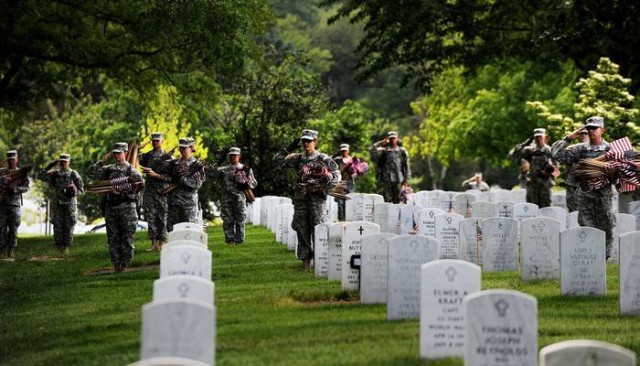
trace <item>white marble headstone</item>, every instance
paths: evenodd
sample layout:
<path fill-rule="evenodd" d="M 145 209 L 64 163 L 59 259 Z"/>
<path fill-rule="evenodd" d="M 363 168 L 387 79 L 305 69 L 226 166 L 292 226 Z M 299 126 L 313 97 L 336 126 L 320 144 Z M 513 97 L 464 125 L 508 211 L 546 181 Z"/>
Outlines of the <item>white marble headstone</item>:
<path fill-rule="evenodd" d="M 616 223 L 613 229 L 613 237 L 611 251 L 609 261 L 614 263 L 618 263 L 619 243 L 619 236 L 623 234 L 635 231 L 636 221 L 635 215 L 620 213 L 616 213 Z"/>
<path fill-rule="evenodd" d="M 420 206 L 410 205 L 403 205 L 400 209 L 400 222 L 401 224 L 399 234 L 402 235 L 412 233 L 416 233 L 418 224 L 418 213 L 421 208 Z"/>
<path fill-rule="evenodd" d="M 204 231 L 203 226 L 196 223 L 186 222 L 182 222 L 180 223 L 174 224 L 173 229 L 173 231 L 182 230 L 193 230 Z"/>
<path fill-rule="evenodd" d="M 510 201 L 516 203 L 526 203 L 526 189 L 515 189 L 511 191 L 510 192 L 510 193 L 508 201 Z"/>
<path fill-rule="evenodd" d="M 365 194 L 363 198 L 363 211 L 362 220 L 365 221 L 374 222 L 374 218 L 375 208 L 378 204 L 384 203 L 384 199 L 382 195 L 376 194 Z"/>
<path fill-rule="evenodd" d="M 574 211 L 567 214 L 567 229 L 575 228 L 580 226 L 578 222 L 578 211 Z"/>
<path fill-rule="evenodd" d="M 495 209 L 497 217 L 501 217 L 514 218 L 513 215 L 514 216 L 513 210 L 514 204 L 513 202 L 505 201 L 495 202 Z"/>
<path fill-rule="evenodd" d="M 555 190 L 552 194 L 551 199 L 551 204 L 552 206 L 561 207 L 566 209 L 566 191 L 561 191 L 555 192 Z"/>
<path fill-rule="evenodd" d="M 393 204 L 387 207 L 387 225 L 386 223 L 387 232 L 395 234 L 399 234 L 400 230 L 401 224 L 400 210 L 403 205 L 397 204 Z"/>
<path fill-rule="evenodd" d="M 315 226 L 314 231 L 314 273 L 316 277 L 328 277 L 328 252 L 329 224 L 325 223 L 322 223 Z"/>
<path fill-rule="evenodd" d="M 518 252 L 517 223 L 516 219 L 497 217 L 484 219 L 481 226 L 483 255 L 482 260 L 483 271 L 506 271 L 518 269 L 517 256 Z"/>
<path fill-rule="evenodd" d="M 540 208 L 538 212 L 538 216 L 550 217 L 559 221 L 561 226 L 559 230 L 564 231 L 567 227 L 567 212 L 565 208 L 552 206 L 548 207 Z"/>
<path fill-rule="evenodd" d="M 343 291 L 354 290 L 358 290 L 360 286 L 360 270 L 356 268 L 352 268 L 351 264 L 353 256 L 360 256 L 363 237 L 370 235 L 380 233 L 380 227 L 374 223 L 363 221 L 348 222 L 342 226 L 342 246 L 341 287 Z"/>
<path fill-rule="evenodd" d="M 465 218 L 462 215 L 454 213 L 444 213 L 435 216 L 435 237 L 439 242 L 440 245 L 439 250 L 439 259 L 459 259 L 459 222 Z"/>
<path fill-rule="evenodd" d="M 188 299 L 172 299 L 149 303 L 143 306 L 142 313 L 141 359 L 161 357 L 183 357 L 203 362 L 209 365 L 213 365 L 215 358 L 215 311 L 213 305 L 198 300 Z"/>
<path fill-rule="evenodd" d="M 158 279 L 154 281 L 153 300 L 155 302 L 167 299 L 183 298 L 187 298 L 199 300 L 209 304 L 214 304 L 214 283 L 210 280 L 194 276 L 186 275 L 176 275 Z"/>
<path fill-rule="evenodd" d="M 160 278 L 176 275 L 188 275 L 200 277 L 211 281 L 212 267 L 212 252 L 197 245 L 181 245 L 179 246 L 168 246 L 161 251 L 160 256 Z"/>
<path fill-rule="evenodd" d="M 491 191 L 494 195 L 493 199 L 491 202 L 497 203 L 498 202 L 508 201 L 513 203 L 513 201 L 511 201 L 511 190 L 503 189 L 499 189 Z"/>
<path fill-rule="evenodd" d="M 534 217 L 538 216 L 538 205 L 532 203 L 528 203 L 518 203 L 513 205 L 513 218 L 519 221 L 521 221 L 525 219 Z"/>
<path fill-rule="evenodd" d="M 419 309 L 420 295 L 420 269 L 423 264 L 438 258 L 438 244 L 437 240 L 420 235 L 403 235 L 389 240 L 388 251 L 387 309 L 387 320 L 406 319 L 417 319 L 420 313 Z"/>
<path fill-rule="evenodd" d="M 393 205 L 393 203 L 385 202 L 375 204 L 374 208 L 373 217 L 373 222 L 380 226 L 381 232 L 389 232 L 387 219 L 388 215 L 388 207 Z"/>
<path fill-rule="evenodd" d="M 467 295 L 481 290 L 481 271 L 479 266 L 464 261 L 447 259 L 434 261 L 422 265 L 421 272 L 420 332 L 420 358 L 433 359 L 451 357 L 463 357 L 465 332 L 464 325 L 463 299 Z"/>
<path fill-rule="evenodd" d="M 188 241 L 196 243 L 206 247 L 208 243 L 208 236 L 205 232 L 201 230 L 187 229 L 183 229 L 179 230 L 176 230 L 169 232 L 167 238 L 169 243 L 176 241 Z"/>
<path fill-rule="evenodd" d="M 260 197 L 256 197 L 254 202 L 249 205 L 252 211 L 251 219 L 251 223 L 254 225 L 260 225 L 260 214 L 262 198 Z"/>
<path fill-rule="evenodd" d="M 328 230 L 328 280 L 336 280 L 341 281 L 342 277 L 342 227 L 346 222 L 337 222 L 329 225 Z"/>
<path fill-rule="evenodd" d="M 580 227 L 561 231 L 560 237 L 561 293 L 565 295 L 602 296 L 606 295 L 606 271 L 605 248 L 605 233 L 598 229 L 590 227 Z"/>
<path fill-rule="evenodd" d="M 620 265 L 619 268 L 619 294 L 620 314 L 631 315 L 640 315 L 640 231 L 636 231 L 620 235 L 619 240 L 620 247 L 619 258 Z"/>
<path fill-rule="evenodd" d="M 484 192 L 480 192 L 478 195 L 478 201 L 483 201 L 490 202 L 492 203 L 497 202 L 496 197 L 495 191 L 488 191 Z"/>
<path fill-rule="evenodd" d="M 436 208 L 421 208 L 418 212 L 418 233 L 430 237 L 435 237 L 435 215 L 446 213 L 444 211 Z"/>
<path fill-rule="evenodd" d="M 387 269 L 388 241 L 396 237 L 396 234 L 386 233 L 380 233 L 367 236 L 362 239 L 361 257 L 362 261 L 361 274 L 360 297 L 360 302 L 364 304 L 386 303 L 387 297 Z"/>
<path fill-rule="evenodd" d="M 415 193 L 414 194 L 414 201 L 415 205 L 422 207 L 429 207 L 429 198 L 430 192 L 428 191 L 422 190 Z"/>
<path fill-rule="evenodd" d="M 539 366 L 636 366 L 636 356 L 634 352 L 618 345 L 605 342 L 590 340 L 570 340 L 552 344 L 540 349 Z"/>
<path fill-rule="evenodd" d="M 636 230 L 640 230 L 640 201 L 633 201 L 628 204 L 628 213 L 636 217 Z"/>
<path fill-rule="evenodd" d="M 179 357 L 155 357 L 136 362 L 128 365 L 129 366 L 211 366 L 211 365 L 198 361 L 190 359 Z"/>
<path fill-rule="evenodd" d="M 526 219 L 522 221 L 520 262 L 521 260 L 521 278 L 525 281 L 544 279 L 560 279 L 560 253 L 559 249 L 560 229 L 560 222 L 554 219 L 546 217 L 535 217 Z"/>
<path fill-rule="evenodd" d="M 466 193 L 462 193 L 455 196 L 454 203 L 454 208 L 455 212 L 462 215 L 466 218 L 471 217 L 472 206 L 471 204 L 477 200 L 476 196 Z"/>
<path fill-rule="evenodd" d="M 459 221 L 459 242 L 460 246 L 459 251 L 459 259 L 480 265 L 482 264 L 482 242 L 480 232 L 481 234 L 481 223 L 483 219 L 479 218 L 473 218 L 473 217 Z"/>
<path fill-rule="evenodd" d="M 472 208 L 471 217 L 488 218 L 497 216 L 495 206 L 493 203 L 486 201 L 476 201 L 472 203 Z"/>
<path fill-rule="evenodd" d="M 537 301 L 535 297 L 521 292 L 508 290 L 487 290 L 468 295 L 463 301 L 466 333 L 464 349 L 464 366 L 496 366 L 500 365 L 509 366 L 522 366 L 526 365 L 535 366 L 537 362 L 538 316 Z"/>

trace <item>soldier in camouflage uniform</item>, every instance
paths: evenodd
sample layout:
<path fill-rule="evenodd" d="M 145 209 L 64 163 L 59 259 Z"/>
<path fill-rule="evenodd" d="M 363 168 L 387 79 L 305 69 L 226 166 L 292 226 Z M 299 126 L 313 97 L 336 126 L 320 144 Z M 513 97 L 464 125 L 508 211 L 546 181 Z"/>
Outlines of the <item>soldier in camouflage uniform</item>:
<path fill-rule="evenodd" d="M 341 173 L 342 181 L 345 186 L 345 194 L 355 192 L 355 180 L 353 176 L 348 172 L 348 168 L 353 161 L 353 158 L 349 154 L 350 145 L 344 143 L 340 145 L 340 155 L 333 158 L 339 168 Z M 338 221 L 345 221 L 346 217 L 346 213 L 345 211 L 346 207 L 345 200 L 340 198 L 334 198 L 338 206 Z"/>
<path fill-rule="evenodd" d="M 148 223 L 148 236 L 152 244 L 150 251 L 156 250 L 160 251 L 167 240 L 168 201 L 167 196 L 160 193 L 170 185 L 170 178 L 166 175 L 167 162 L 172 159 L 171 155 L 163 150 L 163 137 L 161 132 L 156 132 L 151 134 L 151 138 L 153 149 L 150 151 L 139 155 L 139 163 L 144 173 L 146 173 L 145 186 L 143 196 L 143 206 L 145 218 Z"/>
<path fill-rule="evenodd" d="M 139 194 L 129 189 L 107 194 L 105 198 L 105 218 L 110 256 L 116 272 L 126 271 L 134 255 L 134 236 L 138 220 L 136 209 Z M 115 143 L 113 150 L 104 156 L 102 160 L 89 166 L 87 173 L 89 177 L 96 180 L 112 180 L 116 178 L 128 177 L 130 182 L 143 182 L 142 177 L 135 167 L 126 161 L 126 154 L 128 150 L 128 143 Z M 108 159 L 113 156 L 117 161 L 113 164 L 105 165 Z"/>
<path fill-rule="evenodd" d="M 19 170 L 18 165 L 19 161 L 17 151 L 11 150 L 6 152 L 7 168 L 0 168 L 0 182 L 3 188 L 0 194 L 0 256 L 3 258 L 15 258 L 15 249 L 17 245 L 17 230 L 20 225 L 21 219 L 21 195 L 29 190 L 29 181 L 27 177 L 22 178 L 11 182 L 7 182 L 2 178 L 5 173 Z"/>
<path fill-rule="evenodd" d="M 371 159 L 376 163 L 376 178 L 382 185 L 385 202 L 392 202 L 397 205 L 400 201 L 400 195 L 401 185 L 403 181 L 409 181 L 411 177 L 408 153 L 404 148 L 398 145 L 398 134 L 394 131 L 389 131 L 387 138 L 374 144 L 370 150 Z"/>
<path fill-rule="evenodd" d="M 525 161 L 529 163 L 530 168 L 526 176 L 526 201 L 537 205 L 541 208 L 550 206 L 551 202 L 551 189 L 554 184 L 554 178 L 553 174 L 554 170 L 551 149 L 546 143 L 546 131 L 542 128 L 535 128 L 534 135 L 522 143 L 518 144 L 511 150 L 509 154 L 512 159 L 518 162 L 521 167 Z M 534 144 L 531 143 L 535 140 Z"/>
<path fill-rule="evenodd" d="M 341 179 L 341 175 L 337 165 L 327 154 L 321 153 L 316 150 L 317 136 L 317 131 L 311 130 L 304 130 L 300 139 L 296 139 L 288 146 L 279 152 L 274 158 L 276 164 L 293 168 L 298 175 L 293 198 L 294 211 L 292 223 L 292 228 L 296 231 L 298 240 L 297 256 L 303 263 L 303 269 L 308 272 L 311 268 L 310 263 L 314 256 L 312 237 L 315 226 L 324 221 L 323 206 L 329 192 Z M 302 142 L 304 153 L 290 153 L 300 146 Z"/>
<path fill-rule="evenodd" d="M 245 224 L 247 212 L 245 190 L 255 188 L 257 184 L 252 169 L 240 162 L 241 152 L 240 148 L 236 147 L 231 147 L 228 153 L 230 164 L 225 166 L 214 168 L 207 173 L 210 177 L 222 179 L 223 192 L 221 202 L 221 216 L 223 220 L 223 227 L 226 244 L 243 244 L 245 236 Z"/>
<path fill-rule="evenodd" d="M 168 176 L 176 188 L 169 193 L 168 204 L 169 204 L 168 223 L 168 231 L 172 231 L 175 224 L 185 222 L 198 223 L 198 190 L 202 185 L 205 179 L 204 165 L 198 160 L 192 156 L 195 151 L 195 139 L 186 137 L 179 140 L 180 158 L 171 160 L 168 164 Z"/>
<path fill-rule="evenodd" d="M 567 212 L 572 212 L 577 211 L 578 207 L 577 200 L 577 196 L 578 182 L 572 169 L 574 164 L 566 164 L 567 167 L 566 172 L 565 186 L 566 190 L 566 204 Z M 578 135 L 579 143 L 583 143 L 589 141 L 589 137 L 587 129 L 580 129 Z"/>
<path fill-rule="evenodd" d="M 604 231 L 606 239 L 606 259 L 610 257 L 613 235 L 613 228 L 615 224 L 615 216 L 612 206 L 612 199 L 614 194 L 613 181 L 601 188 L 590 190 L 586 181 L 580 181 L 577 192 L 578 220 L 580 226 L 594 227 Z M 563 139 L 555 142 L 552 148 L 554 158 L 564 164 L 576 164 L 582 159 L 592 159 L 605 154 L 610 148 L 609 143 L 603 139 L 604 127 L 604 118 L 597 116 L 587 118 L 586 125 L 570 134 Z M 589 141 L 569 146 L 582 130 L 588 130 Z"/>
<path fill-rule="evenodd" d="M 77 201 L 76 197 L 84 192 L 84 187 L 82 179 L 78 172 L 70 168 L 70 154 L 62 153 L 58 160 L 51 163 L 37 173 L 37 178 L 49 184 L 53 190 L 52 207 L 52 221 L 54 228 L 54 241 L 56 249 L 62 254 L 67 255 L 73 240 L 73 233 L 77 218 Z M 60 165 L 58 169 L 51 170 L 56 164 Z"/>

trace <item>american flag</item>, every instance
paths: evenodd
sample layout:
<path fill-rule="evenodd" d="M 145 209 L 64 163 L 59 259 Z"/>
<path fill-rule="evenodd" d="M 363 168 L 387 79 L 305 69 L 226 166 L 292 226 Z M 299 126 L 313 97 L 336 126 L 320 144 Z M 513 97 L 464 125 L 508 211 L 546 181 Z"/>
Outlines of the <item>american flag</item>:
<path fill-rule="evenodd" d="M 610 150 L 605 154 L 608 160 L 627 160 L 632 157 L 636 153 L 633 151 L 633 147 L 628 137 L 624 137 L 614 141 L 610 142 Z"/>

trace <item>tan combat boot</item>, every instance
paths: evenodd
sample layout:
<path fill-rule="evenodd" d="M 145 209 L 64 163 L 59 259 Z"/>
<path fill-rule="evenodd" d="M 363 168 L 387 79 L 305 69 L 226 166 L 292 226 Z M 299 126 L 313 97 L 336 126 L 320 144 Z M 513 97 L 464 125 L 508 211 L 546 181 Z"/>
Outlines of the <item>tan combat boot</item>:
<path fill-rule="evenodd" d="M 7 255 L 8 258 L 13 259 L 15 258 L 15 250 L 16 249 L 12 248 L 8 250 Z"/>
<path fill-rule="evenodd" d="M 310 272 L 311 268 L 311 266 L 310 259 L 303 259 L 303 271 L 306 272 Z"/>

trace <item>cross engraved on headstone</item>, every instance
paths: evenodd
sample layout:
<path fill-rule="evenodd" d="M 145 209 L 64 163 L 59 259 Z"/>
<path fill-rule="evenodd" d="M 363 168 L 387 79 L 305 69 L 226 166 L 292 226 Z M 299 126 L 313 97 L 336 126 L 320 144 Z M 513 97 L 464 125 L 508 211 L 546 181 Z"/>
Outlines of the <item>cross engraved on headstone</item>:
<path fill-rule="evenodd" d="M 419 243 L 415 240 L 410 243 L 410 246 L 414 252 L 416 251 L 418 246 L 419 246 Z"/>
<path fill-rule="evenodd" d="M 447 217 L 447 219 L 446 220 L 449 225 L 451 224 L 452 220 L 452 218 L 451 217 Z"/>
<path fill-rule="evenodd" d="M 501 230 L 503 229 L 503 223 L 501 222 L 499 223 L 498 224 L 498 229 Z"/>
<path fill-rule="evenodd" d="M 185 283 L 181 283 L 178 287 L 178 290 L 181 296 L 182 297 L 186 297 L 187 294 L 189 290 L 189 286 Z"/>
<path fill-rule="evenodd" d="M 583 231 L 581 231 L 579 235 L 580 238 L 582 243 L 584 243 L 586 238 L 589 235 L 587 234 Z"/>
<path fill-rule="evenodd" d="M 504 206 L 503 204 L 503 209 L 506 210 L 507 210 L 509 206 L 505 204 Z"/>
<path fill-rule="evenodd" d="M 445 275 L 447 276 L 449 282 L 453 282 L 457 273 L 457 272 L 454 267 L 450 267 L 445 271 Z"/>
<path fill-rule="evenodd" d="M 529 208 L 528 206 L 524 206 L 523 209 L 525 212 L 528 212 Z"/>
<path fill-rule="evenodd" d="M 191 226 L 187 225 L 186 224 L 185 229 L 191 229 Z"/>
<path fill-rule="evenodd" d="M 182 260 L 184 264 L 187 264 L 189 260 L 191 257 L 191 256 L 188 252 L 184 252 L 181 257 Z"/>
<path fill-rule="evenodd" d="M 361 236 L 362 236 L 362 234 L 364 230 L 362 226 L 360 226 L 358 230 Z"/>
<path fill-rule="evenodd" d="M 429 212 L 429 217 L 432 218 L 433 218 L 434 214 L 434 212 L 432 211 Z"/>
<path fill-rule="evenodd" d="M 499 299 L 494 305 L 495 309 L 497 310 L 499 318 L 500 317 L 504 317 L 506 314 L 507 309 L 509 308 L 509 304 L 503 299 Z"/>

